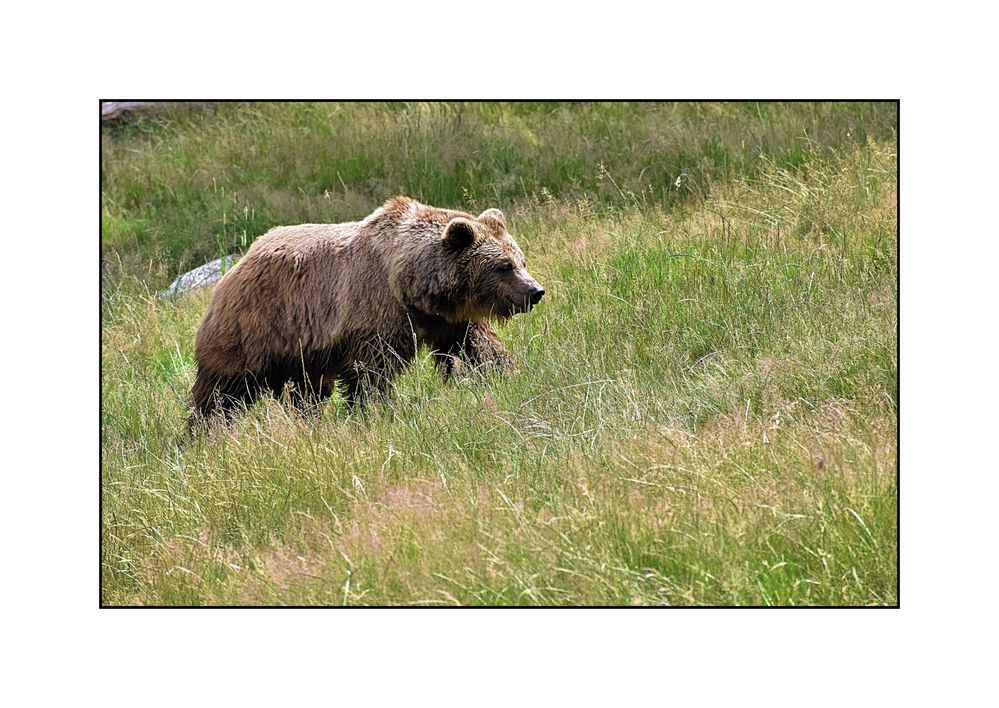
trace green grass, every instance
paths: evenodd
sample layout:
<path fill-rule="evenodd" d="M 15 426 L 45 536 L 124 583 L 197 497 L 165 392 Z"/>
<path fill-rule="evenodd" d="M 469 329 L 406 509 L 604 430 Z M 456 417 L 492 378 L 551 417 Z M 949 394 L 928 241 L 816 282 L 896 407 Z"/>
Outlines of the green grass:
<path fill-rule="evenodd" d="M 896 604 L 897 571 L 896 112 L 893 104 L 283 105 L 177 107 L 103 132 L 103 602 L 110 604 Z M 179 272 L 223 252 L 232 252 L 274 224 L 359 219 L 395 192 L 470 210 L 500 206 L 548 295 L 539 308 L 499 329 L 519 365 L 514 375 L 441 383 L 424 351 L 385 401 L 353 414 L 335 400 L 316 421 L 304 420 L 282 401 L 264 399 L 233 427 L 184 444 L 185 403 L 193 378 L 193 337 L 208 294 L 161 302 L 153 294 Z"/>

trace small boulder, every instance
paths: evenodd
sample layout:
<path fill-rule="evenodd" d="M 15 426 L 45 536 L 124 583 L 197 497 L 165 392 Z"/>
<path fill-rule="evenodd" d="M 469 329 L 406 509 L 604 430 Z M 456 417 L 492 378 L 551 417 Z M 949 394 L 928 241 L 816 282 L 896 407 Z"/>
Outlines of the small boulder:
<path fill-rule="evenodd" d="M 156 106 L 156 102 L 126 101 L 101 101 L 101 123 L 123 120 L 138 111 L 151 109 Z"/>
<path fill-rule="evenodd" d="M 195 289 L 212 286 L 220 280 L 223 274 L 231 268 L 240 258 L 236 255 L 229 255 L 214 260 L 177 277 L 167 289 L 158 293 L 158 297 L 162 298 L 175 297 Z"/>

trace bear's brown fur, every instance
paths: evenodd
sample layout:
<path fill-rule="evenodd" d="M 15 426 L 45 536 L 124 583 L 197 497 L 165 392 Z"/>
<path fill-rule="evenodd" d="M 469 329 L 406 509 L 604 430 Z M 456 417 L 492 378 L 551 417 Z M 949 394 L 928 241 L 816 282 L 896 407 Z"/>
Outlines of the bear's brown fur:
<path fill-rule="evenodd" d="M 369 388 L 384 389 L 397 371 L 414 358 L 419 344 L 427 344 L 445 376 L 457 360 L 464 359 L 474 366 L 485 363 L 508 364 L 511 360 L 487 322 L 530 310 L 545 292 L 526 270 L 524 254 L 507 231 L 504 214 L 492 208 L 475 217 L 462 212 L 435 208 L 398 196 L 362 221 L 340 224 L 309 224 L 275 228 L 255 241 L 244 257 L 219 281 L 196 337 L 197 376 L 192 393 L 194 409 L 190 427 L 219 413 L 228 417 L 241 405 L 251 403 L 263 389 L 279 394 L 288 382 L 297 400 L 329 398 L 339 382 L 348 401 L 354 402 Z"/>

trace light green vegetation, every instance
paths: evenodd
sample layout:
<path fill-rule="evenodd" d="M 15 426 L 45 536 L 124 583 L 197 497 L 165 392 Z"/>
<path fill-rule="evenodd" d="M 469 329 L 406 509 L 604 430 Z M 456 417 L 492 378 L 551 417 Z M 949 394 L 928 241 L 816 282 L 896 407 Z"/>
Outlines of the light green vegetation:
<path fill-rule="evenodd" d="M 103 131 L 103 601 L 109 604 L 895 604 L 897 573 L 896 109 L 894 104 L 291 105 L 181 107 Z M 242 246 L 274 224 L 358 219 L 399 192 L 439 206 L 473 211 L 499 206 L 548 294 L 537 309 L 498 328 L 519 366 L 516 374 L 440 382 L 424 350 L 386 399 L 353 414 L 335 400 L 317 420 L 304 419 L 286 402 L 265 398 L 231 428 L 185 441 L 186 403 L 193 377 L 193 340 L 208 294 L 161 302 L 153 294 L 179 272 Z"/>

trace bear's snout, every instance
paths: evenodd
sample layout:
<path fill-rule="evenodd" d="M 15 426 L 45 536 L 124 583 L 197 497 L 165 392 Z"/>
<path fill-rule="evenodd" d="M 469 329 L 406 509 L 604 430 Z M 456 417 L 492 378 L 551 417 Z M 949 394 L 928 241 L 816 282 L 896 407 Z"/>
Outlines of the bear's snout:
<path fill-rule="evenodd" d="M 527 289 L 515 299 L 514 312 L 530 312 L 540 301 L 545 293 L 545 289 L 532 278 L 527 285 Z"/>

